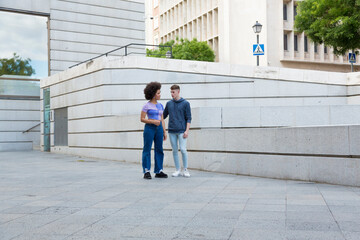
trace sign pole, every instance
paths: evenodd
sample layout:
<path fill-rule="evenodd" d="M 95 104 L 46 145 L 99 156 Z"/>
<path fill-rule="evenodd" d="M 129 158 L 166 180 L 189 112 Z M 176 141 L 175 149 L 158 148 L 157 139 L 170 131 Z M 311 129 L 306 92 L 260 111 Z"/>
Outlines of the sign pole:
<path fill-rule="evenodd" d="M 257 66 L 259 66 L 259 55 L 257 55 Z M 257 33 L 257 44 L 259 44 L 259 36 Z"/>
<path fill-rule="evenodd" d="M 354 63 L 356 62 L 356 56 L 354 52 L 354 50 L 352 50 L 352 53 L 349 53 L 349 61 L 351 64 L 351 72 L 353 72 L 354 71 L 353 64 Z"/>

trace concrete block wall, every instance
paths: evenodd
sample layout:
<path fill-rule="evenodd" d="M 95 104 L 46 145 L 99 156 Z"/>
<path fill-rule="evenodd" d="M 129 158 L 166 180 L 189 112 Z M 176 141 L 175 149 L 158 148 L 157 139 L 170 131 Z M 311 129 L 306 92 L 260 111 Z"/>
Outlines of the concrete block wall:
<path fill-rule="evenodd" d="M 92 0 L 78 0 L 74 1 L 68 0 L 30 0 L 26 1 L 16 0 L 2 0 L 0 3 L 0 10 L 35 14 L 45 16 L 49 18 L 49 37 L 50 75 L 62 71 L 75 64 L 81 62 L 117 48 L 132 43 L 145 43 L 145 11 L 144 0 L 108 0 L 104 1 Z M 130 52 L 141 53 L 145 53 L 144 47 L 132 47 Z M 113 53 L 116 55 L 124 55 L 124 50 Z"/>
<path fill-rule="evenodd" d="M 261 68 L 175 60 L 134 57 L 105 57 L 68 70 L 42 80 L 41 88 L 50 87 L 51 109 L 68 107 L 68 146 L 52 146 L 50 151 L 139 163 L 141 160 L 143 124 L 139 122 L 139 113 L 144 102 L 143 89 L 149 81 L 159 81 L 163 84 L 161 101 L 164 105 L 170 98 L 169 86 L 180 83 L 182 95 L 190 101 L 193 113 L 192 130 L 188 145 L 192 168 L 222 172 L 279 178 L 297 179 L 360 186 L 359 167 L 359 105 L 349 105 L 348 87 L 356 87 L 357 83 L 352 79 L 351 85 L 347 74 L 335 74 L 336 76 L 323 72 L 270 68 Z M 173 166 L 169 142 L 165 142 L 165 165 Z M 50 128 L 53 135 L 54 122 Z M 351 179 L 346 176 L 356 176 Z"/>
<path fill-rule="evenodd" d="M 0 79 L 0 151 L 26 150 L 39 149 L 40 145 L 40 101 L 39 92 L 40 94 L 39 80 L 35 79 L 27 79 L 17 78 L 13 76 L 6 77 L 2 76 Z"/>
<path fill-rule="evenodd" d="M 189 160 L 189 166 L 193 169 L 265 177 L 322 182 L 355 186 L 360 186 L 360 126 L 333 126 L 311 127 L 267 128 L 224 128 L 200 129 L 196 121 L 192 126 L 188 142 Z M 51 151 L 55 152 L 135 163 L 140 165 L 142 152 L 142 135 L 143 125 L 139 120 L 139 115 L 123 116 L 76 120 L 69 122 L 69 147 L 54 146 Z M 174 167 L 170 143 L 168 139 L 164 144 L 165 156 L 164 164 L 168 167 Z M 202 108 L 193 110 L 193 119 L 200 119 L 204 112 Z M 139 166 L 139 176 L 142 170 Z"/>

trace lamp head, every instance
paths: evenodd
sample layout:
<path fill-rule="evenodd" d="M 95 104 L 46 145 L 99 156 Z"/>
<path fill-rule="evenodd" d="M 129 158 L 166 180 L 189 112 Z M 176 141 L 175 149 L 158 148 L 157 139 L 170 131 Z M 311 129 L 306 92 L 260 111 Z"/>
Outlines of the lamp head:
<path fill-rule="evenodd" d="M 255 25 L 252 27 L 255 33 L 257 33 L 257 34 L 261 32 L 262 28 L 262 26 L 259 22 L 258 24 L 258 21 L 256 21 Z"/>

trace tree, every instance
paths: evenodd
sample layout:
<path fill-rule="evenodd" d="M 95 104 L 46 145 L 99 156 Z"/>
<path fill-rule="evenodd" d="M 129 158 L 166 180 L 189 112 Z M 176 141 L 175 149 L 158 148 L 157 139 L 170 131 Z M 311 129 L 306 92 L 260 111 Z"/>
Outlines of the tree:
<path fill-rule="evenodd" d="M 355 49 L 360 49 L 360 0 L 303 0 L 305 1 L 299 2 L 298 13 L 295 19 L 295 27 L 297 31 L 304 32 L 310 39 L 316 43 L 322 44 L 323 43 L 328 46 L 332 46 L 336 55 L 344 55 L 347 51 L 351 50 L 355 53 Z"/>
<path fill-rule="evenodd" d="M 30 58 L 24 59 L 23 59 L 18 55 L 15 53 L 13 53 L 13 57 L 11 58 L 4 58 L 0 59 L 0 76 L 3 75 L 21 75 L 30 76 L 35 73 L 35 71 L 30 64 L 31 60 Z"/>
<path fill-rule="evenodd" d="M 214 62 L 215 58 L 214 52 L 206 42 L 207 41 L 199 42 L 195 37 L 191 42 L 187 39 L 178 39 L 177 37 L 176 42 L 172 40 L 160 45 L 167 46 L 172 46 L 172 54 L 173 58 L 177 59 L 190 60 L 203 61 Z M 159 57 L 163 58 L 166 57 L 166 53 L 170 49 L 167 47 L 159 47 L 159 49 L 151 50 L 147 48 L 147 56 L 152 57 Z"/>

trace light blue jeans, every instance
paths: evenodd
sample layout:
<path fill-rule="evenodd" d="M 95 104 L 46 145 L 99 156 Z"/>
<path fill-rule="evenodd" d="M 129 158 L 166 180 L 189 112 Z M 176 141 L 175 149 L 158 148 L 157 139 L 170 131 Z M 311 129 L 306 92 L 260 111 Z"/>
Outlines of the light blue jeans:
<path fill-rule="evenodd" d="M 176 170 L 180 170 L 180 166 L 178 152 L 178 143 L 179 141 L 180 150 L 182 154 L 183 166 L 184 169 L 187 169 L 188 165 L 188 154 L 186 148 L 187 138 L 183 138 L 183 133 L 169 133 L 170 140 L 172 148 L 173 156 L 176 169 Z"/>

